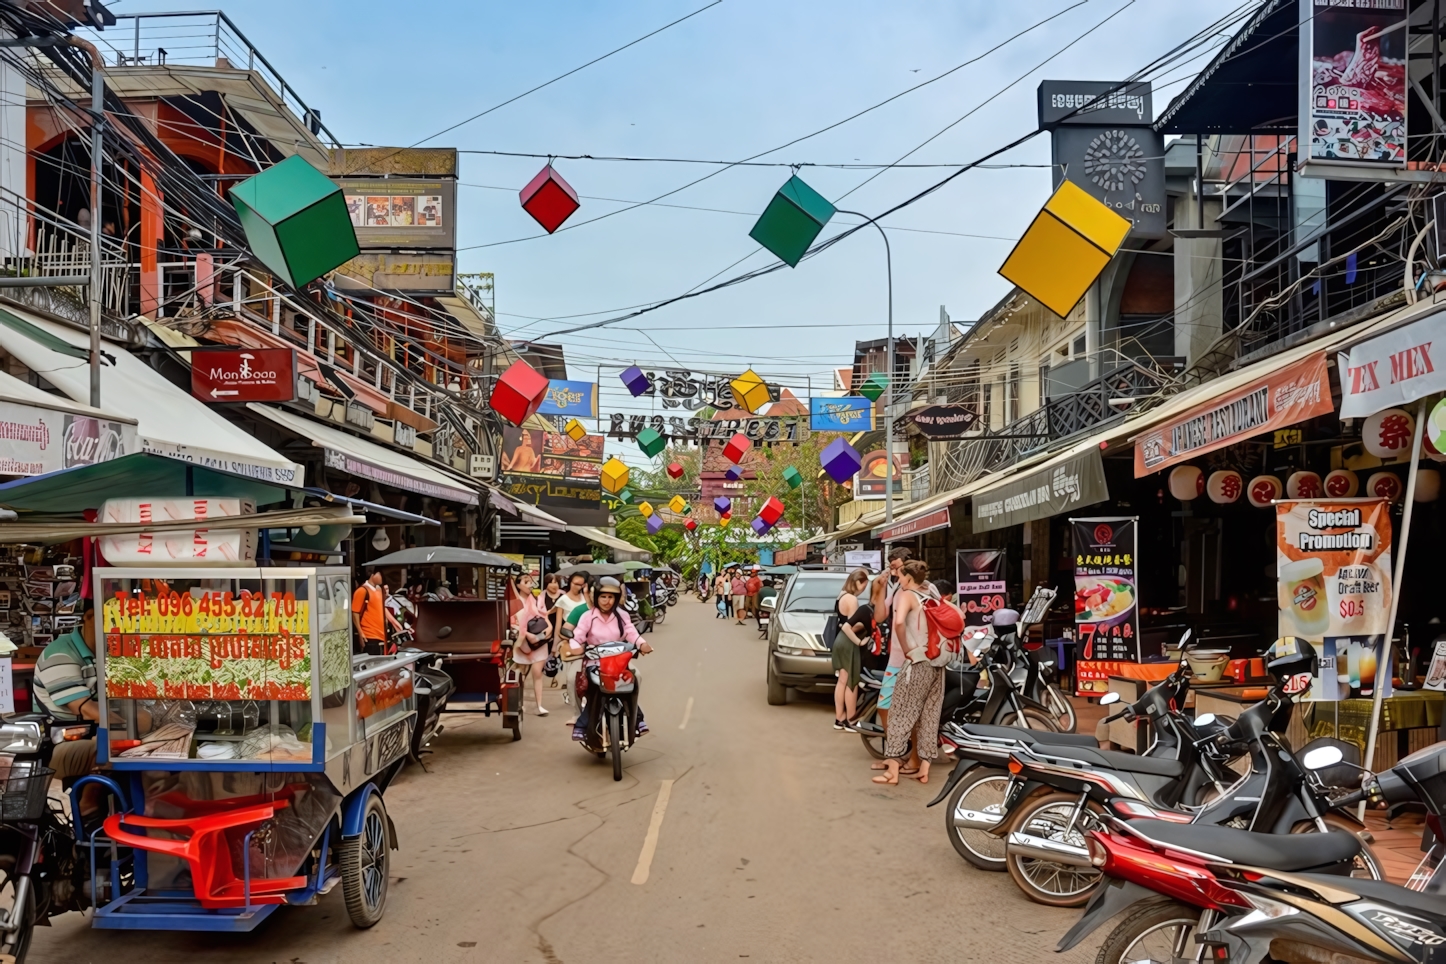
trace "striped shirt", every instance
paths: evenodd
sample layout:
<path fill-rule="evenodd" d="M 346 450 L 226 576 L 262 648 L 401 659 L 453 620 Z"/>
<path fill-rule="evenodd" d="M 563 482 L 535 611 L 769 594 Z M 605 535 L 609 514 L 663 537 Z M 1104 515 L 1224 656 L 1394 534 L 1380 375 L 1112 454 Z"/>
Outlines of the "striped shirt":
<path fill-rule="evenodd" d="M 78 720 L 78 715 L 67 708 L 86 697 L 95 695 L 97 686 L 97 674 L 94 657 L 78 629 L 56 638 L 45 649 L 37 661 L 32 684 L 34 695 L 50 714 L 62 721 Z"/>

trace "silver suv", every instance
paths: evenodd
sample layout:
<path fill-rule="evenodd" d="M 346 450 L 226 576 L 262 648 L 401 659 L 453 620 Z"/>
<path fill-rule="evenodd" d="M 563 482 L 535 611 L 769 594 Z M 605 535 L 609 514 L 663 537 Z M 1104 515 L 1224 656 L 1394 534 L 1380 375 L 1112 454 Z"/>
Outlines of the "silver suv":
<path fill-rule="evenodd" d="M 776 608 L 770 620 L 768 639 L 767 700 L 770 705 L 785 705 L 788 688 L 832 690 L 836 682 L 832 664 L 832 641 L 824 638 L 825 625 L 843 588 L 848 572 L 805 570 L 793 574 L 776 600 Z"/>

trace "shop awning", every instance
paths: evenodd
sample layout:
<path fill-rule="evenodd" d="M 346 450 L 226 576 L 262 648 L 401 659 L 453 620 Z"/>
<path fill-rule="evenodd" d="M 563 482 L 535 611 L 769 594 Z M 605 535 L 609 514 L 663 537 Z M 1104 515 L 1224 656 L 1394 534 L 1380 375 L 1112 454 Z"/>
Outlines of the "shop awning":
<path fill-rule="evenodd" d="M 283 485 L 301 486 L 304 470 L 175 385 L 143 361 L 113 342 L 104 342 L 101 372 L 101 399 L 104 410 L 135 420 L 142 450 L 175 459 Z M 75 402 L 89 401 L 88 336 L 15 308 L 5 310 L 24 324 L 0 324 L 0 346 Z M 64 345 L 81 354 L 63 350 Z"/>
<path fill-rule="evenodd" d="M 651 561 L 651 553 L 595 527 L 576 525 L 567 525 L 566 530 L 580 536 L 589 541 L 614 550 L 618 553 L 625 554 L 627 558 L 620 556 L 617 561 Z"/>
<path fill-rule="evenodd" d="M 524 523 L 551 531 L 565 531 L 569 526 L 562 520 L 533 505 L 522 502 L 516 502 Z"/>
<path fill-rule="evenodd" d="M 6 373 L 0 371 L 0 475 L 35 476 L 60 470 L 66 467 L 107 461 L 141 449 L 135 420 L 103 411 L 44 391 Z"/>
<path fill-rule="evenodd" d="M 947 528 L 950 524 L 950 509 L 945 507 L 911 515 L 903 521 L 897 521 L 892 525 L 879 530 L 875 534 L 880 541 L 887 543 L 913 537 L 942 528 Z"/>
<path fill-rule="evenodd" d="M 146 523 L 88 523 L 83 521 L 33 522 L 28 521 L 0 522 L 0 543 L 58 543 L 89 536 L 100 537 L 147 532 L 190 531 L 198 528 L 196 519 Z M 205 530 L 268 529 L 293 529 L 308 526 L 348 526 L 365 523 L 365 516 L 356 514 L 348 505 L 278 510 L 247 515 L 216 517 L 204 520 L 202 526 Z"/>
<path fill-rule="evenodd" d="M 1030 471 L 1019 473 L 973 493 L 973 532 L 980 533 L 1052 516 L 1104 501 L 1109 498 L 1099 443 L 1091 438 L 1055 456 Z"/>
<path fill-rule="evenodd" d="M 324 451 L 326 465 L 358 477 L 428 496 L 470 505 L 478 504 L 478 490 L 463 488 L 460 480 L 415 458 L 300 415 L 269 405 L 251 403 L 248 409 L 302 437 Z"/>

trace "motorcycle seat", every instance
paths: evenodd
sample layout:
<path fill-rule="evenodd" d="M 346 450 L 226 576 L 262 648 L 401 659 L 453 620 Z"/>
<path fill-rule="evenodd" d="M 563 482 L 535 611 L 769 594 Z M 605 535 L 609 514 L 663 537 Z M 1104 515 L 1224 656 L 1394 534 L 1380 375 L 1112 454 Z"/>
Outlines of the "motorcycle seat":
<path fill-rule="evenodd" d="M 1129 821 L 1129 826 L 1153 842 L 1222 858 L 1228 862 L 1289 872 L 1320 868 L 1349 860 L 1359 854 L 1362 844 L 1355 834 L 1345 831 L 1298 834 L 1267 834 L 1211 825 L 1174 823 L 1167 821 L 1141 819 Z M 1359 881 L 1335 877 L 1331 879 L 1351 890 Z M 1446 905 L 1438 896 L 1438 905 Z"/>
<path fill-rule="evenodd" d="M 960 729 L 967 734 L 982 738 L 1019 740 L 1029 744 L 1039 743 L 1044 744 L 1068 746 L 1098 747 L 1098 741 L 1090 735 L 1057 733 L 1040 730 L 1027 730 L 1017 727 L 980 724 L 961 724 Z"/>
<path fill-rule="evenodd" d="M 1044 752 L 1053 757 L 1061 757 L 1087 764 L 1125 772 L 1174 777 L 1181 775 L 1184 770 L 1183 764 L 1177 760 L 1155 758 L 1117 751 L 1103 750 L 1086 746 L 1074 746 L 1045 744 Z"/>
<path fill-rule="evenodd" d="M 1446 914 L 1446 898 L 1442 894 L 1418 892 L 1389 882 L 1366 879 L 1346 879 L 1333 875 L 1301 874 L 1302 879 L 1318 881 L 1321 885 L 1351 892 L 1364 899 L 1372 900 L 1387 906 L 1413 911 L 1439 919 Z"/>

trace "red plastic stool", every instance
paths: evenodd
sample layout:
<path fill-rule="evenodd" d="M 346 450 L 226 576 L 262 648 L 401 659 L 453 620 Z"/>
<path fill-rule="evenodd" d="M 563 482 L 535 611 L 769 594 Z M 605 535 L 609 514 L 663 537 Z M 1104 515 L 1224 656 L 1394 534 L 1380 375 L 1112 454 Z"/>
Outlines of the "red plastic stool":
<path fill-rule="evenodd" d="M 104 822 L 105 835 L 119 844 L 141 850 L 163 853 L 181 858 L 190 866 L 194 893 L 204 908 L 215 909 L 246 906 L 246 881 L 237 876 L 226 834 L 227 830 L 262 823 L 287 805 L 285 799 L 273 802 L 237 810 L 193 817 L 168 819 L 129 814 L 110 815 Z M 249 890 L 251 904 L 284 904 L 283 891 L 303 888 L 309 883 L 306 877 L 251 878 Z M 135 834 L 122 829 L 122 824 L 189 835 L 187 839 L 166 839 Z"/>

